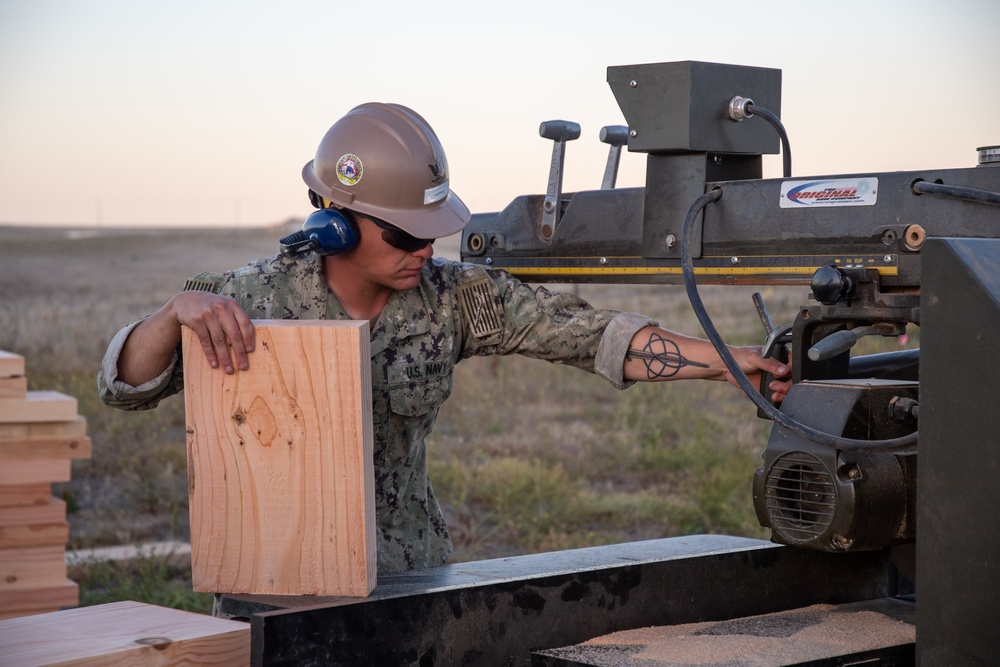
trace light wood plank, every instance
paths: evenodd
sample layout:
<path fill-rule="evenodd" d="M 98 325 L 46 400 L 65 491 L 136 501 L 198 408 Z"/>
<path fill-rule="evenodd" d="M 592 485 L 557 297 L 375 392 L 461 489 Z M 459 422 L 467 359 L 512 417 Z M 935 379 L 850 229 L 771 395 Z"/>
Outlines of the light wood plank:
<path fill-rule="evenodd" d="M 5 440 L 0 438 L 0 461 L 52 459 L 89 459 L 92 454 L 92 440 L 88 437 L 81 437 L 41 439 Z"/>
<path fill-rule="evenodd" d="M 26 399 L 27 395 L 27 377 L 0 377 L 0 399 Z"/>
<path fill-rule="evenodd" d="M 46 482 L 37 482 L 30 484 L 22 484 L 0 485 L 0 507 L 14 507 L 30 505 L 44 505 L 49 503 L 52 491 L 51 484 Z"/>
<path fill-rule="evenodd" d="M 79 597 L 78 584 L 71 580 L 65 579 L 57 584 L 44 587 L 8 590 L 0 588 L 0 609 L 5 610 L 17 611 L 22 613 L 34 611 L 38 612 L 53 611 L 63 608 L 77 606 Z"/>
<path fill-rule="evenodd" d="M 13 461 L 5 461 L 0 464 L 0 485 L 29 484 L 40 482 L 70 482 L 71 468 L 71 463 L 69 459 L 45 459 L 43 460 Z"/>
<path fill-rule="evenodd" d="M 72 420 L 57 422 L 15 423 L 0 423 L 0 441 L 9 440 L 56 439 L 77 438 L 86 436 L 86 421 L 83 416 L 77 415 Z"/>
<path fill-rule="evenodd" d="M 65 581 L 67 573 L 65 558 L 65 545 L 57 546 L 41 546 L 5 549 L 0 549 L 0 591 L 46 588 L 59 585 Z"/>
<path fill-rule="evenodd" d="M 54 391 L 45 390 L 41 391 L 28 391 L 25 399 L 0 399 L 0 422 L 6 423 L 41 422 L 57 422 L 74 420 L 77 415 L 77 400 L 73 397 Z"/>
<path fill-rule="evenodd" d="M 231 375 L 209 368 L 198 342 L 188 329 L 184 333 L 185 400 L 187 413 L 193 579 L 195 590 L 240 593 L 366 596 L 374 588 L 376 571 L 370 363 L 368 322 L 347 321 L 297 322 L 257 321 L 256 350 L 250 357 L 250 370 Z"/>
<path fill-rule="evenodd" d="M 81 608 L 0 622 L 0 655 L 4 656 L 4 667 L 40 667 L 58 665 L 69 667 L 102 667 L 132 665 L 155 667 L 180 666 L 245 667 L 250 664 L 250 626 L 246 623 L 128 601 Z"/>
<path fill-rule="evenodd" d="M 43 524 L 64 520 L 66 516 L 66 504 L 64 500 L 50 496 L 47 503 L 41 504 L 16 507 L 10 507 L 0 508 L 0 526 Z"/>
<path fill-rule="evenodd" d="M 25 361 L 23 356 L 8 351 L 0 350 L 0 378 L 15 377 L 22 377 L 26 375 L 25 370 Z"/>
<path fill-rule="evenodd" d="M 69 524 L 66 520 L 43 524 L 0 526 L 0 551 L 11 548 L 41 546 L 65 546 L 69 538 Z"/>

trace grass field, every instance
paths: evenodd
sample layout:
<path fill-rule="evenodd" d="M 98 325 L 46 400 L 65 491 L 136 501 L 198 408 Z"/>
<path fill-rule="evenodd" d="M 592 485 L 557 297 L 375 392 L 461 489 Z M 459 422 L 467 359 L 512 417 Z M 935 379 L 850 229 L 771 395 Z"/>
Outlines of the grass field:
<path fill-rule="evenodd" d="M 620 392 L 599 378 L 570 368 L 514 357 L 470 359 L 457 367 L 454 394 L 442 410 L 430 447 L 433 486 L 445 507 L 456 548 L 453 561 L 460 561 L 696 533 L 719 533 L 765 537 L 753 514 L 749 480 L 763 450 L 769 425 L 755 417 L 755 408 L 739 391 L 724 383 L 688 382 L 636 386 Z M 74 462 L 73 481 L 56 489 L 68 501 L 72 548 L 189 538 L 183 397 L 168 398 L 157 410 L 135 413 L 108 409 L 97 400 L 95 376 L 106 346 L 119 327 L 156 309 L 198 271 L 230 269 L 275 251 L 279 231 L 262 229 L 126 231 L 0 229 L 0 348 L 25 355 L 30 389 L 54 389 L 76 397 L 94 443 L 92 459 Z M 658 286 L 587 286 L 572 287 L 596 306 L 641 312 L 680 332 L 702 335 L 682 288 Z M 733 344 L 759 343 L 764 336 L 746 287 L 703 287 L 702 294 L 719 330 Z M 775 321 L 787 321 L 805 300 L 806 288 L 763 289 Z M 439 243 L 438 253 L 457 257 L 457 244 L 448 240 Z M 102 582 L 85 583 L 107 599 Z M 138 576 L 158 576 L 155 563 Z"/>

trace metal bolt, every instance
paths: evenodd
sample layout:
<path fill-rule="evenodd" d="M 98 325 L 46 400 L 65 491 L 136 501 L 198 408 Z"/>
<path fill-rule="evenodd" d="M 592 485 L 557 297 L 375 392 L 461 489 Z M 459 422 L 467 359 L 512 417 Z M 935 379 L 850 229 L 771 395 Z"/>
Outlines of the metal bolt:
<path fill-rule="evenodd" d="M 634 79 L 629 82 L 630 87 L 635 88 L 639 85 L 638 84 L 637 80 Z"/>
<path fill-rule="evenodd" d="M 854 479 L 858 479 L 860 476 L 860 471 L 856 468 L 851 468 L 848 472 L 848 478 L 854 480 Z"/>
<path fill-rule="evenodd" d="M 835 547 L 846 550 L 850 548 L 853 544 L 853 540 L 844 536 L 835 533 L 832 537 L 832 542 Z"/>
<path fill-rule="evenodd" d="M 732 256 L 730 260 L 731 264 L 736 265 L 740 263 L 740 258 L 736 256 Z"/>
<path fill-rule="evenodd" d="M 634 130 L 630 130 L 629 134 L 630 138 L 634 138 L 638 135 L 637 131 L 633 129 Z"/>
<path fill-rule="evenodd" d="M 668 248 L 672 248 L 676 245 L 677 241 L 675 234 L 668 234 L 665 239 L 665 243 Z"/>
<path fill-rule="evenodd" d="M 599 260 L 599 264 L 604 265 L 605 265 L 609 262 L 608 261 L 606 257 L 601 257 Z"/>
<path fill-rule="evenodd" d="M 486 260 L 485 261 L 487 265 L 491 265 L 493 263 L 493 259 L 491 258 L 486 258 Z"/>
<path fill-rule="evenodd" d="M 883 257 L 883 261 L 888 264 L 889 262 L 890 264 L 892 260 L 892 256 L 887 254 Z"/>

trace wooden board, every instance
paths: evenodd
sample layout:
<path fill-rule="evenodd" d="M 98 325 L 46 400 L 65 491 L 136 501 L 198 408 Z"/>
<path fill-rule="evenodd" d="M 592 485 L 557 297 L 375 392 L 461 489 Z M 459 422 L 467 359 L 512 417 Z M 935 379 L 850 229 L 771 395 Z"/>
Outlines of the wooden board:
<path fill-rule="evenodd" d="M 149 667 L 185 666 L 244 667 L 250 664 L 250 625 L 245 623 L 130 601 L 126 601 L 0 621 L 0 651 L 4 667 L 41 667 L 51 665 L 79 667 L 105 667 L 109 665 L 141 665 Z"/>
<path fill-rule="evenodd" d="M 78 584 L 72 580 L 66 579 L 58 584 L 29 589 L 0 589 L 0 610 L 16 612 L 20 615 L 58 610 L 65 607 L 72 607 L 77 605 L 79 599 Z"/>
<path fill-rule="evenodd" d="M 6 351 L 0 350 L 0 378 L 21 377 L 25 377 L 25 361 L 23 356 Z"/>
<path fill-rule="evenodd" d="M 0 377 L 0 399 L 10 398 L 21 399 L 26 399 L 27 393 L 27 377 Z"/>
<path fill-rule="evenodd" d="M 82 437 L 39 439 L 0 439 L 0 462 L 19 460 L 64 459 L 86 459 L 91 457 L 92 451 L 92 443 L 89 437 Z"/>
<path fill-rule="evenodd" d="M 29 484 L 20 484 L 0 485 L 0 507 L 16 507 L 30 505 L 44 505 L 49 503 L 52 491 L 51 484 L 47 482 L 37 482 Z"/>
<path fill-rule="evenodd" d="M 26 525 L 51 523 L 65 519 L 66 515 L 66 504 L 64 500 L 49 496 L 47 503 L 25 506 L 0 508 L 0 526 Z"/>
<path fill-rule="evenodd" d="M 18 548 L 0 549 L 0 591 L 35 589 L 61 585 L 66 580 L 67 570 L 65 560 L 65 545 L 56 546 L 38 546 Z"/>
<path fill-rule="evenodd" d="M 79 438 L 86 436 L 86 419 L 77 414 L 73 419 L 65 421 L 26 423 L 0 423 L 0 440 L 51 439 Z"/>
<path fill-rule="evenodd" d="M 69 459 L 42 459 L 44 460 L 12 461 L 3 461 L 0 465 L 0 485 L 29 484 L 40 482 L 69 482 L 71 477 L 71 463 Z"/>
<path fill-rule="evenodd" d="M 65 546 L 69 536 L 69 528 L 66 519 L 66 503 L 62 500 L 50 497 L 48 503 L 42 504 L 0 508 L 0 559 L 2 559 L 2 550 L 9 548 L 54 545 Z"/>
<path fill-rule="evenodd" d="M 77 399 L 55 391 L 28 391 L 26 398 L 21 399 L 13 398 L 0 399 L 0 423 L 50 422 L 69 421 L 76 419 L 77 414 Z"/>
<path fill-rule="evenodd" d="M 183 333 L 185 394 L 187 416 L 193 585 L 199 591 L 267 594 L 365 596 L 374 588 L 376 573 L 374 491 L 369 332 L 367 321 L 272 321 L 256 321 L 256 351 L 250 356 L 250 370 L 229 375 L 208 366 L 196 337 L 187 329 Z"/>

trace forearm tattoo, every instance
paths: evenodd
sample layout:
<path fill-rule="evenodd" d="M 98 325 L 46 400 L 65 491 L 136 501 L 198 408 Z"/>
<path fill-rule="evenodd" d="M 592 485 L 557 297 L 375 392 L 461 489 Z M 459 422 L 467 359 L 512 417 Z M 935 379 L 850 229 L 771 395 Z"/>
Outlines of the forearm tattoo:
<path fill-rule="evenodd" d="M 626 353 L 626 360 L 635 359 L 642 360 L 646 368 L 647 376 L 649 380 L 674 377 L 683 367 L 690 366 L 704 368 L 709 368 L 707 364 L 693 361 L 681 356 L 678 345 L 674 341 L 667 339 L 656 333 L 653 333 L 641 351 L 630 347 Z"/>

